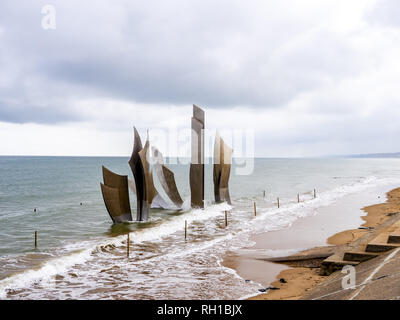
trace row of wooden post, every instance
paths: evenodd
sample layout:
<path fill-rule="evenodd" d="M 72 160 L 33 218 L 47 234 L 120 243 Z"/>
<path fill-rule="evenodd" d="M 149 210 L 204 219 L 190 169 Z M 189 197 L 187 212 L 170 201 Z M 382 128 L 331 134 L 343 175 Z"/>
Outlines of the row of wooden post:
<path fill-rule="evenodd" d="M 130 251 L 130 235 L 128 232 L 127 237 L 127 256 L 129 259 Z M 225 225 L 227 228 L 228 224 L 228 211 L 225 211 Z M 35 231 L 34 236 L 34 243 L 36 249 L 37 247 L 37 231 Z M 187 238 L 187 220 L 185 220 L 185 241 Z M 254 216 L 257 216 L 257 213 L 256 202 L 254 202 Z M 279 209 L 280 207 L 280 200 L 278 196 L 277 201 L 277 205 Z M 298 202 L 300 202 L 300 198 L 299 194 L 297 194 L 297 198 Z M 314 198 L 316 198 L 316 189 L 314 189 Z M 265 190 L 264 192 L 264 198 L 265 196 Z M 36 213 L 36 209 L 35 207 L 35 211 Z"/>
<path fill-rule="evenodd" d="M 277 207 L 280 208 L 280 199 L 278 196 L 277 201 Z M 256 202 L 254 202 L 254 213 L 256 217 Z M 297 202 L 300 203 L 300 196 L 301 195 L 297 194 Z M 316 198 L 316 188 L 315 190 L 314 188 L 313 193 L 314 198 Z M 263 194 L 265 198 L 265 196 L 266 192 L 264 189 Z"/>
<path fill-rule="evenodd" d="M 227 228 L 228 224 L 228 211 L 224 211 L 225 215 L 225 225 Z M 129 235 L 128 233 L 127 240 L 127 257 L 129 257 Z M 186 241 L 187 238 L 187 220 L 185 220 L 185 230 L 184 235 Z M 254 202 L 254 216 L 257 216 L 257 213 L 256 202 Z M 280 207 L 280 199 L 278 196 L 277 201 L 277 205 L 279 209 Z M 301 195 L 297 194 L 297 198 L 298 204 L 300 201 L 300 196 Z M 314 198 L 316 198 L 316 189 L 314 189 Z M 265 198 L 266 191 L 264 190 L 263 194 Z"/>
<path fill-rule="evenodd" d="M 127 256 L 129 259 L 130 247 L 130 241 L 129 234 L 128 232 L 127 239 Z M 225 225 L 227 228 L 228 224 L 228 211 L 224 211 L 225 215 Z M 185 231 L 184 233 L 185 237 L 185 241 L 187 238 L 187 220 L 185 220 Z M 254 202 L 254 216 L 257 216 L 257 213 L 256 202 Z M 35 248 L 37 245 L 37 232 L 35 232 Z M 278 196 L 277 201 L 277 205 L 279 209 L 280 207 L 280 199 Z M 300 201 L 300 196 L 301 195 L 297 194 L 297 199 L 299 203 Z M 314 188 L 314 198 L 316 198 L 316 191 Z M 265 190 L 264 192 L 264 198 L 265 196 Z"/>
<path fill-rule="evenodd" d="M 300 196 L 301 195 L 297 194 L 297 200 L 299 204 L 300 201 Z M 314 198 L 316 198 L 316 188 L 315 190 L 314 188 L 313 193 Z M 263 193 L 263 197 L 266 197 L 266 192 L 264 189 Z M 278 202 L 278 208 L 279 206 L 279 198 L 277 198 Z"/>

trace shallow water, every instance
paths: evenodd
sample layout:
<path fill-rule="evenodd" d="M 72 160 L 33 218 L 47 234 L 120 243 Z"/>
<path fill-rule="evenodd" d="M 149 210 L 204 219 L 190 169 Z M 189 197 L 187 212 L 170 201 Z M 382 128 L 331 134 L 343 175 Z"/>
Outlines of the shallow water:
<path fill-rule="evenodd" d="M 318 213 L 318 208 L 326 207 L 349 195 L 371 189 L 400 183 L 400 159 L 256 159 L 253 174 L 244 176 L 236 175 L 233 167 L 230 185 L 232 208 L 226 204 L 213 204 L 212 165 L 206 165 L 206 208 L 202 210 L 185 210 L 181 212 L 152 210 L 150 222 L 113 225 L 104 206 L 100 190 L 101 168 L 103 164 L 115 172 L 131 176 L 127 158 L 53 157 L 0 157 L 0 298 L 17 299 L 183 299 L 234 299 L 254 293 L 260 286 L 256 283 L 247 283 L 232 270 L 223 267 L 220 262 L 227 250 L 234 250 L 251 245 L 249 237 L 255 233 L 285 229 L 298 219 Z M 175 174 L 179 190 L 188 204 L 188 165 L 169 165 Z M 131 256 L 126 258 L 126 234 L 131 231 Z M 188 221 L 188 240 L 184 239 L 184 220 Z M 229 226 L 225 227 L 224 210 L 229 210 Z M 34 231 L 38 231 L 38 249 L 34 249 Z M 253 211 L 253 201 L 257 202 L 257 217 Z M 136 208 L 134 196 L 131 195 L 132 208 Z M 317 198 L 313 199 L 312 191 L 317 188 Z M 276 203 L 279 195 L 281 206 L 278 210 Z M 163 194 L 160 185 L 156 180 L 156 188 Z M 301 203 L 297 203 L 297 192 L 301 195 Z"/>

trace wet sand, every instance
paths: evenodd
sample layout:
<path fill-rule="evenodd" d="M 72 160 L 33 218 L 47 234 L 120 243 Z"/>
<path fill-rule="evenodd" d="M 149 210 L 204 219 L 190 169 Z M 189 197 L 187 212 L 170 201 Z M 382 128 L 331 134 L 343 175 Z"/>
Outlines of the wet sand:
<path fill-rule="evenodd" d="M 390 218 L 390 216 L 394 213 L 400 212 L 400 187 L 387 193 L 387 200 L 385 203 L 364 207 L 362 210 L 368 214 L 362 217 L 365 222 L 361 227 L 369 228 L 373 228 L 381 224 Z M 349 243 L 352 241 L 356 240 L 365 234 L 365 230 L 355 229 L 340 232 L 327 239 L 328 244 L 336 245 L 340 245 Z"/>
<path fill-rule="evenodd" d="M 318 215 L 300 219 L 287 229 L 278 231 L 255 235 L 252 239 L 256 243 L 254 247 L 246 249 L 239 253 L 228 253 L 223 262 L 225 266 L 235 269 L 239 275 L 246 279 L 258 282 L 267 287 L 271 286 L 278 289 L 254 296 L 249 299 L 270 300 L 287 300 L 298 299 L 327 278 L 319 274 L 319 263 L 334 250 L 335 246 L 347 244 L 358 239 L 367 232 L 357 227 L 376 227 L 390 218 L 392 214 L 400 211 L 400 187 L 386 193 L 387 201 L 383 203 L 385 196 L 377 191 L 372 191 L 367 195 L 369 200 L 365 200 L 365 195 L 356 195 L 350 196 L 339 204 L 334 204 L 326 208 L 318 208 Z M 287 261 L 283 263 L 267 262 L 263 250 L 277 249 L 277 253 L 291 248 L 295 251 L 292 255 L 295 261 Z M 354 207 L 358 203 L 370 204 L 377 203 L 373 205 L 369 205 L 361 209 Z M 301 250 L 304 248 L 311 248 L 313 249 Z M 288 256 L 284 253 L 279 256 Z M 347 229 L 351 226 L 355 229 Z M 340 215 L 336 213 L 340 210 Z M 301 258 L 306 255 L 306 259 Z"/>

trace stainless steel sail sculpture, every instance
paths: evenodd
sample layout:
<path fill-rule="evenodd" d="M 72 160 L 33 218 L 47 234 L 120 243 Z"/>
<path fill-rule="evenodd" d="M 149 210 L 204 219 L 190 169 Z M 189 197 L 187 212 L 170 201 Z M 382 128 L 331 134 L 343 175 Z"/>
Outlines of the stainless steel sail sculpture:
<path fill-rule="evenodd" d="M 140 221 L 148 219 L 148 213 L 149 209 L 145 200 L 145 175 L 144 170 L 139 154 L 143 147 L 142 146 L 141 140 L 136 128 L 134 126 L 134 145 L 131 157 L 129 161 L 129 164 L 131 168 L 134 178 L 136 190 L 137 200 L 137 220 Z"/>
<path fill-rule="evenodd" d="M 135 183 L 137 200 L 137 221 L 146 221 L 149 216 L 149 211 L 152 202 L 154 198 L 158 193 L 154 186 L 153 177 L 148 160 L 149 139 L 147 138 L 145 146 L 143 148 L 142 145 L 141 140 L 136 128 L 134 126 L 134 145 L 131 157 L 129 163 L 135 179 Z"/>
<path fill-rule="evenodd" d="M 152 146 L 152 150 L 154 161 L 154 165 L 157 176 L 165 192 L 177 208 L 181 208 L 183 204 L 183 200 L 182 199 L 177 188 L 173 172 L 164 165 L 163 157 L 160 151 L 156 148 Z"/>
<path fill-rule="evenodd" d="M 131 211 L 129 198 L 128 185 L 128 180 L 127 176 L 122 176 L 114 173 L 103 166 L 102 168 L 104 183 L 100 183 L 103 197 L 107 210 L 113 222 L 121 222 L 132 221 Z"/>
<path fill-rule="evenodd" d="M 169 209 L 167 210 L 173 209 L 162 197 L 158 192 L 157 193 L 153 199 L 152 203 L 150 208 L 154 208 Z M 128 178 L 128 186 L 131 192 L 136 195 L 136 188 L 134 180 L 132 180 Z"/>
<path fill-rule="evenodd" d="M 193 105 L 193 114 L 191 124 L 191 153 L 190 176 L 191 204 L 192 207 L 196 207 L 203 208 L 204 206 L 204 136 L 205 118 L 204 111 L 196 105 Z"/>
<path fill-rule="evenodd" d="M 148 160 L 149 158 L 149 146 L 150 148 L 149 140 L 148 135 L 146 141 L 144 148 L 139 152 L 140 159 L 141 159 L 145 175 L 145 188 L 146 192 L 147 200 L 150 206 L 155 197 L 158 193 L 154 186 L 153 175 L 152 171 L 150 169 L 150 165 Z"/>
<path fill-rule="evenodd" d="M 150 145 L 148 135 L 144 148 L 136 128 L 134 126 L 134 144 L 132 154 L 129 162 L 134 178 L 134 182 L 126 176 L 120 176 L 103 167 L 104 184 L 101 184 L 102 193 L 109 214 L 114 222 L 132 221 L 128 187 L 137 195 L 137 221 L 146 221 L 149 217 L 149 211 L 151 207 L 171 209 L 154 187 L 153 176 L 148 159 Z M 204 110 L 193 104 L 193 115 L 191 119 L 191 159 L 189 176 L 191 197 L 191 207 L 196 208 L 204 208 L 204 139 L 205 115 Z M 217 132 L 214 150 L 214 192 L 216 202 L 225 201 L 230 202 L 229 189 L 228 185 L 230 173 L 232 154 L 232 149 L 226 145 Z M 173 172 L 164 165 L 162 154 L 154 147 L 153 154 L 156 159 L 155 166 L 157 175 L 165 192 L 177 208 L 182 208 L 183 201 L 177 188 Z"/>
<path fill-rule="evenodd" d="M 221 202 L 225 201 L 229 204 L 231 204 L 230 196 L 229 191 L 229 179 L 232 160 L 232 154 L 233 150 L 224 142 L 217 130 L 216 134 L 214 146 L 214 161 L 213 172 L 214 190 L 215 202 Z"/>

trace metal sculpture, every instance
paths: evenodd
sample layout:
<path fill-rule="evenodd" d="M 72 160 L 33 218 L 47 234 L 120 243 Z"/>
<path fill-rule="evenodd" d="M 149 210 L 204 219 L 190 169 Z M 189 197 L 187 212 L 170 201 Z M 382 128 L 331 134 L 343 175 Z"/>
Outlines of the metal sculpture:
<path fill-rule="evenodd" d="M 175 209 L 171 207 L 158 192 L 157 193 L 153 199 L 150 208 L 168 209 Z M 128 186 L 132 193 L 136 195 L 136 189 L 135 182 L 132 180 L 128 178 Z"/>
<path fill-rule="evenodd" d="M 217 130 L 216 134 L 214 146 L 214 161 L 213 172 L 214 190 L 215 202 L 221 202 L 225 201 L 229 204 L 231 204 L 230 196 L 229 191 L 229 179 L 232 160 L 232 154 L 233 150 L 224 142 Z"/>
<path fill-rule="evenodd" d="M 147 202 L 145 200 L 145 175 L 144 170 L 141 159 L 138 153 L 143 149 L 142 145 L 141 140 L 136 128 L 134 126 L 134 145 L 131 157 L 129 161 L 130 166 L 133 174 L 135 183 L 137 200 L 137 220 L 140 221 L 146 220 L 148 217 L 149 210 Z"/>
<path fill-rule="evenodd" d="M 136 128 L 134 126 L 134 145 L 131 157 L 129 163 L 135 179 L 135 185 L 137 200 L 137 221 L 146 221 L 149 216 L 149 210 L 154 199 L 158 194 L 158 193 L 154 186 L 153 177 L 148 160 L 149 139 L 147 135 L 146 143 L 143 148 L 142 145 L 141 140 Z"/>
<path fill-rule="evenodd" d="M 129 198 L 128 185 L 128 180 L 127 176 L 122 176 L 115 173 L 102 166 L 102 168 L 104 183 L 100 183 L 103 197 L 107 210 L 113 222 L 121 222 L 132 221 L 131 211 Z"/>
<path fill-rule="evenodd" d="M 165 192 L 177 208 L 181 208 L 183 204 L 183 201 L 181 197 L 177 188 L 173 172 L 164 165 L 163 157 L 160 151 L 156 148 L 152 146 L 152 151 L 154 159 L 154 165 L 157 176 Z"/>
<path fill-rule="evenodd" d="M 136 195 L 136 190 L 135 181 L 133 180 L 128 177 L 128 186 L 131 192 Z"/>
<path fill-rule="evenodd" d="M 191 205 L 192 207 L 196 207 L 203 208 L 204 206 L 204 134 L 205 120 L 204 111 L 196 105 L 193 105 L 193 114 L 191 124 L 191 154 L 190 175 Z"/>
<path fill-rule="evenodd" d="M 153 176 L 148 159 L 150 146 L 148 134 L 144 148 L 136 128 L 134 126 L 134 145 L 129 163 L 134 177 L 134 181 L 125 176 L 118 175 L 103 167 L 104 184 L 100 183 L 105 204 L 112 220 L 116 222 L 132 221 L 128 187 L 137 197 L 137 221 L 146 221 L 149 217 L 150 208 L 172 209 L 157 191 L 154 185 Z M 191 159 L 189 176 L 191 197 L 191 207 L 196 208 L 204 208 L 204 139 L 205 115 L 204 110 L 193 104 L 193 115 L 191 119 Z M 229 180 L 233 150 L 225 144 L 217 131 L 215 140 L 213 177 L 215 202 L 225 201 L 231 203 L 228 184 Z M 164 191 L 178 209 L 182 209 L 183 201 L 178 190 L 173 172 L 164 165 L 163 156 L 157 149 L 152 148 L 154 159 L 156 172 Z"/>
<path fill-rule="evenodd" d="M 158 193 L 154 186 L 153 175 L 152 171 L 150 169 L 150 165 L 148 160 L 149 158 L 149 145 L 150 147 L 148 136 L 147 137 L 146 142 L 144 147 L 143 148 L 139 153 L 140 158 L 142 163 L 145 175 L 146 198 L 150 206 L 154 198 Z"/>

